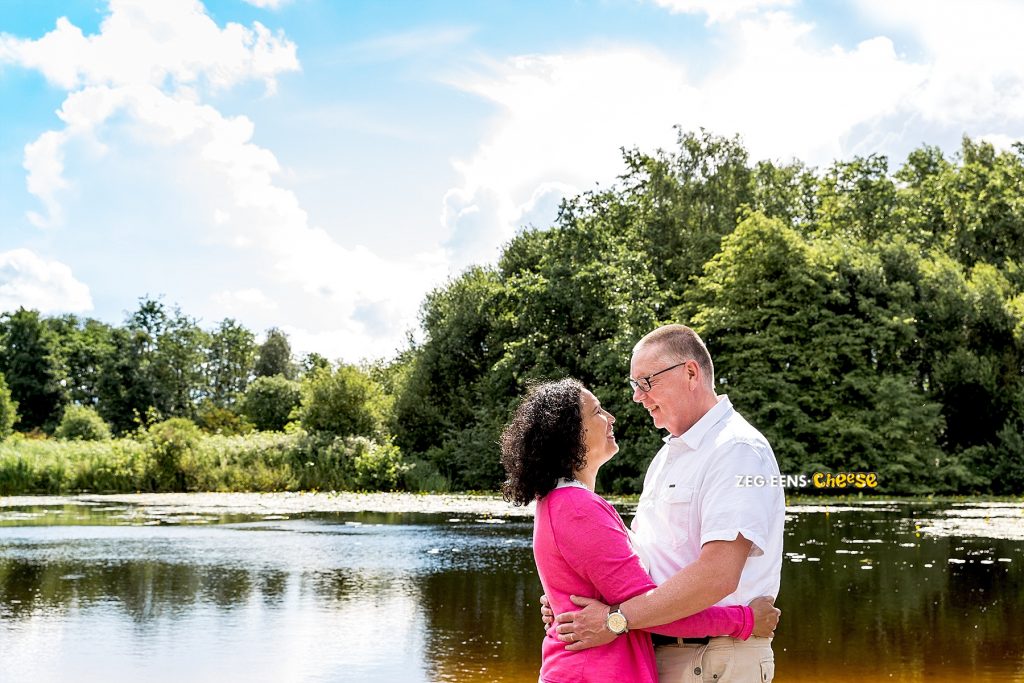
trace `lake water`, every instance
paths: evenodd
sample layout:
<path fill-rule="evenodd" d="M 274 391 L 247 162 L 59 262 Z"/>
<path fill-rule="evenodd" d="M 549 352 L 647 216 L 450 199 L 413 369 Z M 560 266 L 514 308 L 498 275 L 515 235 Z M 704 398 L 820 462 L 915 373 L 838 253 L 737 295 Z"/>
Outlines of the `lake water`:
<path fill-rule="evenodd" d="M 153 511 L 94 497 L 87 501 L 0 507 L 0 682 L 125 681 L 344 681 L 414 683 L 422 681 L 536 681 L 542 633 L 536 601 L 540 591 L 530 552 L 531 519 L 469 512 L 411 513 L 312 512 L 250 515 Z M 962 506 L 902 503 L 792 507 L 787 520 L 786 552 L 779 606 L 785 611 L 775 642 L 778 681 L 1024 681 L 1024 509 L 1020 505 Z"/>

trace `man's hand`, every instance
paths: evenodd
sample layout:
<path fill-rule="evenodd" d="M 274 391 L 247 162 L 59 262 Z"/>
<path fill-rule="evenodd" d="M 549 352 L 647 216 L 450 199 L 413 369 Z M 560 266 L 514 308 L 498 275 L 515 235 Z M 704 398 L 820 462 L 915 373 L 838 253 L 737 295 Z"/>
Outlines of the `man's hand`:
<path fill-rule="evenodd" d="M 550 607 L 550 603 L 545 593 L 545 595 L 540 596 L 541 612 L 541 616 L 544 624 L 545 632 L 554 622 L 554 615 L 553 611 Z"/>
<path fill-rule="evenodd" d="M 771 638 L 774 637 L 774 631 L 779 621 L 782 611 L 774 607 L 774 598 L 767 596 L 764 596 L 753 599 L 749 604 L 753 611 L 754 627 L 751 636 Z"/>
<path fill-rule="evenodd" d="M 606 628 L 606 620 L 609 610 L 608 606 L 598 600 L 584 597 L 571 596 L 572 602 L 576 605 L 585 608 L 579 611 L 559 614 L 555 618 L 559 625 L 556 629 L 559 639 L 569 644 L 565 649 L 571 651 L 578 651 L 607 644 L 615 639 L 616 635 Z"/>

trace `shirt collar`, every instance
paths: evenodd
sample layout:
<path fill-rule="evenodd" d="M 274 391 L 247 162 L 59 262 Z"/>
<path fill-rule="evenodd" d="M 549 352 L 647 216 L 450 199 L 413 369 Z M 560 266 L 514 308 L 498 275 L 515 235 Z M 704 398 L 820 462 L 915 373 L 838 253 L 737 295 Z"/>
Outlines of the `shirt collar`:
<path fill-rule="evenodd" d="M 663 441 L 670 446 L 684 445 L 691 450 L 696 450 L 700 445 L 703 439 L 710 429 L 733 411 L 731 402 L 727 395 L 719 395 L 717 399 L 717 403 L 683 434 L 677 437 L 670 435 L 664 437 Z"/>

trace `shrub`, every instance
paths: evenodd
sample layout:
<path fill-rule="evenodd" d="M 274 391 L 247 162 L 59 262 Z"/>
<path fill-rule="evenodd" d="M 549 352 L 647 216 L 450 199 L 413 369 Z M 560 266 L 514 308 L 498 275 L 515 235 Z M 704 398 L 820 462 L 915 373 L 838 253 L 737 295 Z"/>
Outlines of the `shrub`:
<path fill-rule="evenodd" d="M 195 471 L 195 461 L 194 452 L 200 441 L 202 434 L 198 427 L 189 419 L 176 417 L 151 425 L 146 433 L 146 439 L 153 462 L 153 472 L 157 490 L 186 491 L 186 469 Z"/>
<path fill-rule="evenodd" d="M 197 410 L 196 423 L 205 433 L 219 435 L 239 435 L 251 432 L 254 426 L 246 417 L 228 408 L 217 406 L 210 402 L 206 402 Z"/>
<path fill-rule="evenodd" d="M 320 368 L 309 374 L 302 384 L 302 400 L 298 415 L 302 427 L 309 432 L 330 434 L 340 436 L 380 436 L 382 429 L 381 408 L 385 400 L 380 388 L 359 368 L 349 365 L 341 365 L 333 372 L 328 368 Z"/>
<path fill-rule="evenodd" d="M 253 432 L 245 435 L 225 436 L 209 436 L 202 439 L 190 460 L 191 467 L 186 468 L 186 484 L 189 490 L 217 491 L 261 491 L 267 492 L 297 489 L 299 484 L 289 455 L 299 448 L 299 444 L 305 435 L 301 433 L 289 434 L 270 432 Z"/>
<path fill-rule="evenodd" d="M 116 439 L 100 441 L 37 439 L 16 435 L 0 445 L 0 494 L 5 495 L 24 493 L 63 493 L 87 490 L 101 492 L 124 492 L 152 488 L 151 460 L 144 445 L 131 439 Z"/>
<path fill-rule="evenodd" d="M 402 486 L 405 490 L 415 492 L 434 492 L 441 493 L 449 491 L 451 485 L 448 479 L 440 473 L 434 464 L 424 460 L 415 459 L 407 464 L 402 475 Z"/>
<path fill-rule="evenodd" d="M 291 419 L 291 413 L 300 405 L 301 392 L 299 383 L 279 375 L 265 377 L 258 377 L 247 387 L 241 403 L 241 413 L 258 429 L 264 431 L 282 431 Z"/>
<path fill-rule="evenodd" d="M 391 443 L 379 444 L 363 438 L 357 438 L 353 461 L 356 487 L 365 490 L 381 490 L 392 491 L 396 489 L 407 467 L 403 461 L 399 448 Z"/>
<path fill-rule="evenodd" d="M 60 422 L 54 433 L 57 438 L 69 440 L 100 441 L 109 440 L 111 436 L 110 428 L 94 408 L 81 405 L 69 405 L 65 410 Z"/>

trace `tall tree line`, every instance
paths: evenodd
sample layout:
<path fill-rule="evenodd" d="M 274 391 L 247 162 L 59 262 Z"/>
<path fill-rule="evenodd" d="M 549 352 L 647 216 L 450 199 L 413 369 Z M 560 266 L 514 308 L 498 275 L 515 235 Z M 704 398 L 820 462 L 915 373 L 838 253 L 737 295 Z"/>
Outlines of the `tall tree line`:
<path fill-rule="evenodd" d="M 396 441 L 405 450 L 432 461 L 461 488 L 492 488 L 500 479 L 494 444 L 511 403 L 532 379 L 574 375 L 590 386 L 616 417 L 621 453 L 601 471 L 606 489 L 635 492 L 660 439 L 633 401 L 625 382 L 632 345 L 648 330 L 664 322 L 687 322 L 701 333 L 715 358 L 717 387 L 772 441 L 784 473 L 875 470 L 887 492 L 1023 492 L 1024 481 L 1024 145 L 1000 153 L 988 144 L 964 138 L 960 152 L 949 159 L 933 146 L 915 150 L 895 173 L 883 156 L 856 158 L 819 171 L 799 163 L 751 162 L 741 142 L 701 132 L 679 134 L 677 149 L 666 152 L 625 151 L 625 171 L 613 188 L 584 194 L 564 204 L 554 227 L 525 231 L 508 243 L 497 266 L 471 269 L 429 295 L 422 310 L 425 341 L 407 355 L 394 412 Z"/>
<path fill-rule="evenodd" d="M 784 473 L 875 470 L 887 492 L 1023 492 L 1024 481 L 1024 145 L 1005 152 L 966 138 L 955 156 L 925 145 L 893 172 L 884 156 L 857 158 L 818 170 L 798 162 L 751 162 L 740 140 L 680 131 L 675 149 L 623 152 L 624 172 L 615 185 L 566 200 L 553 227 L 523 231 L 506 244 L 496 265 L 473 267 L 426 296 L 421 315 L 423 338 L 400 355 L 347 377 L 315 353 L 296 364 L 284 335 L 273 329 L 261 346 L 246 328 L 229 319 L 208 332 L 179 310 L 147 297 L 120 327 L 69 316 L 47 318 L 23 309 L 0 317 L 0 369 L 19 418 L 16 429 L 51 431 L 67 404 L 93 405 L 118 434 L 170 415 L 201 420 L 218 411 L 236 412 L 249 394 L 250 415 L 260 428 L 280 429 L 290 416 L 274 408 L 295 402 L 293 379 L 302 374 L 344 384 L 338 396 L 373 394 L 371 423 L 380 421 L 408 460 L 428 461 L 457 489 L 495 489 L 502 477 L 495 443 L 512 406 L 532 380 L 572 375 L 587 383 L 616 417 L 621 453 L 601 471 L 605 490 L 635 492 L 661 437 L 633 402 L 626 380 L 632 346 L 644 333 L 665 322 L 687 322 L 701 333 L 715 358 L 717 386 L 772 442 Z M 326 399 L 323 411 L 305 415 L 310 425 L 337 421 Z"/>
<path fill-rule="evenodd" d="M 0 315 L 0 370 L 16 408 L 18 431 L 52 433 L 69 404 L 92 407 L 120 435 L 169 417 L 196 419 L 214 410 L 236 410 L 250 383 L 257 378 L 281 376 L 292 380 L 298 372 L 286 335 L 276 328 L 268 331 L 264 343 L 257 345 L 255 334 L 234 320 L 226 318 L 208 332 L 196 320 L 158 299 L 143 298 L 121 327 L 72 315 L 46 317 L 25 308 Z"/>

